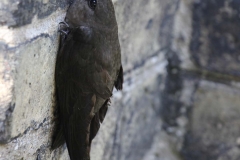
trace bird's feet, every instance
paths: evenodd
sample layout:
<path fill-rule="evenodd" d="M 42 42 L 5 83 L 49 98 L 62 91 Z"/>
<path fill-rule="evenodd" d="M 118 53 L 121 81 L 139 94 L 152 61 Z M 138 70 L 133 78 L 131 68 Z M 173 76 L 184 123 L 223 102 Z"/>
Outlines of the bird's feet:
<path fill-rule="evenodd" d="M 62 22 L 60 22 L 58 28 L 58 32 L 62 33 L 60 34 L 66 36 L 67 36 L 69 32 L 69 25 L 64 21 Z"/>

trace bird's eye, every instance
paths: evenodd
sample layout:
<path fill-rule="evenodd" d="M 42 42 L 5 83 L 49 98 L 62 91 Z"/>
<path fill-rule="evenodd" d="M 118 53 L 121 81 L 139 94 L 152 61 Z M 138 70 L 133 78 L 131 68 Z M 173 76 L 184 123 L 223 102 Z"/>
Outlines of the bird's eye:
<path fill-rule="evenodd" d="M 89 0 L 89 6 L 91 9 L 95 9 L 97 5 L 97 0 Z"/>

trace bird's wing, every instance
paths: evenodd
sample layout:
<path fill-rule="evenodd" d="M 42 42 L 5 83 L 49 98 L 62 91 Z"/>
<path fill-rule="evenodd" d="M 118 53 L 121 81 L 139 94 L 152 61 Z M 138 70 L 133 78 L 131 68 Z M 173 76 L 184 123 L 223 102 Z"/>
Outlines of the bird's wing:
<path fill-rule="evenodd" d="M 61 125 L 63 126 L 64 137 L 66 141 L 70 157 L 75 160 L 83 160 L 84 158 L 89 159 L 89 152 L 90 148 L 89 143 L 90 125 L 93 114 L 93 107 L 96 101 L 96 97 L 87 83 L 87 71 L 90 60 L 89 55 L 85 55 L 89 50 L 90 46 L 87 44 L 82 44 L 78 42 L 80 41 L 73 40 L 74 33 L 69 33 L 68 37 L 64 40 L 57 56 L 55 76 L 58 103 L 60 112 Z M 79 53 L 79 48 L 81 48 L 81 53 Z"/>
<path fill-rule="evenodd" d="M 109 96 L 108 99 L 106 99 L 104 103 L 99 110 L 95 115 L 92 120 L 91 122 L 90 131 L 90 145 L 92 140 L 93 140 L 97 133 L 100 127 L 100 122 L 102 123 L 106 115 L 110 101 L 110 100 Z M 118 72 L 117 80 L 115 82 L 115 84 L 114 84 L 117 90 L 122 90 L 123 87 L 122 87 L 124 79 L 123 78 L 123 70 L 122 66 L 121 66 Z"/>
<path fill-rule="evenodd" d="M 94 139 L 100 127 L 100 122 L 102 123 L 104 119 L 108 109 L 110 99 L 107 99 L 101 107 L 99 111 L 96 113 L 91 121 L 90 130 L 90 146 L 92 141 Z"/>
<path fill-rule="evenodd" d="M 94 117 L 94 106 L 96 101 L 96 97 L 98 96 L 104 99 L 109 99 L 112 94 L 108 86 L 109 82 L 111 78 L 107 70 L 103 68 L 99 62 L 95 61 L 93 57 L 91 52 L 94 52 L 92 48 L 94 48 L 91 43 L 87 43 L 75 32 L 70 32 L 66 38 L 61 44 L 57 57 L 55 76 L 58 104 L 59 108 L 61 125 L 63 126 L 64 137 L 66 141 L 70 157 L 75 160 L 83 160 L 83 158 L 89 158 L 90 144 L 92 140 L 95 136 L 100 126 L 99 121 L 99 117 L 98 112 Z M 55 142 L 56 145 L 60 143 Z"/>
<path fill-rule="evenodd" d="M 94 61 L 93 66 L 92 64 L 91 68 L 87 74 L 88 76 L 88 82 L 89 84 L 92 88 L 95 93 L 100 97 L 104 99 L 107 99 L 112 96 L 112 90 L 110 90 L 109 85 L 110 82 L 111 84 L 112 78 L 109 74 L 109 73 L 106 69 L 101 66 L 101 64 L 96 61 Z"/>

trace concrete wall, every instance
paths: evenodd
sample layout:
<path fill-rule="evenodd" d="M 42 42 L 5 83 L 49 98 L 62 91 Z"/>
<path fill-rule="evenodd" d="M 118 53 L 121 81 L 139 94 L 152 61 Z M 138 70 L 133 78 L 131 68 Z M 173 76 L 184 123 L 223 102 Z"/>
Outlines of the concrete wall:
<path fill-rule="evenodd" d="M 239 67 L 240 57 L 239 53 L 240 49 L 239 25 L 240 3 L 236 0 L 137 0 L 114 0 L 116 15 L 119 27 L 119 35 L 122 52 L 125 82 L 123 92 L 114 92 L 111 106 L 96 138 L 94 139 L 91 154 L 92 160 L 240 160 L 240 98 L 240 74 Z M 0 160 L 33 160 L 57 159 L 68 160 L 66 145 L 54 151 L 50 151 L 51 137 L 53 126 L 54 88 L 54 68 L 58 45 L 58 35 L 57 31 L 58 23 L 64 19 L 68 4 L 67 0 L 2 0 L 0 4 Z"/>

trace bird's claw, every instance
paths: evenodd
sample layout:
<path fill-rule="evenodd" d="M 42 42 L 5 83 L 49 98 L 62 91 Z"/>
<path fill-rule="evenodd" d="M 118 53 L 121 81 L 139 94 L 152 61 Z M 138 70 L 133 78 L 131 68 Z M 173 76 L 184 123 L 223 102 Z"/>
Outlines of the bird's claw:
<path fill-rule="evenodd" d="M 59 25 L 63 25 L 62 24 L 67 26 L 68 29 L 69 27 L 69 25 L 64 21 L 63 21 L 59 23 Z"/>
<path fill-rule="evenodd" d="M 58 28 L 58 32 L 60 32 L 60 33 L 65 35 L 66 36 L 69 32 L 69 25 L 64 21 L 62 22 L 60 22 Z"/>
<path fill-rule="evenodd" d="M 60 32 L 62 34 L 67 35 L 68 33 L 68 31 L 60 30 L 57 31 Z"/>

